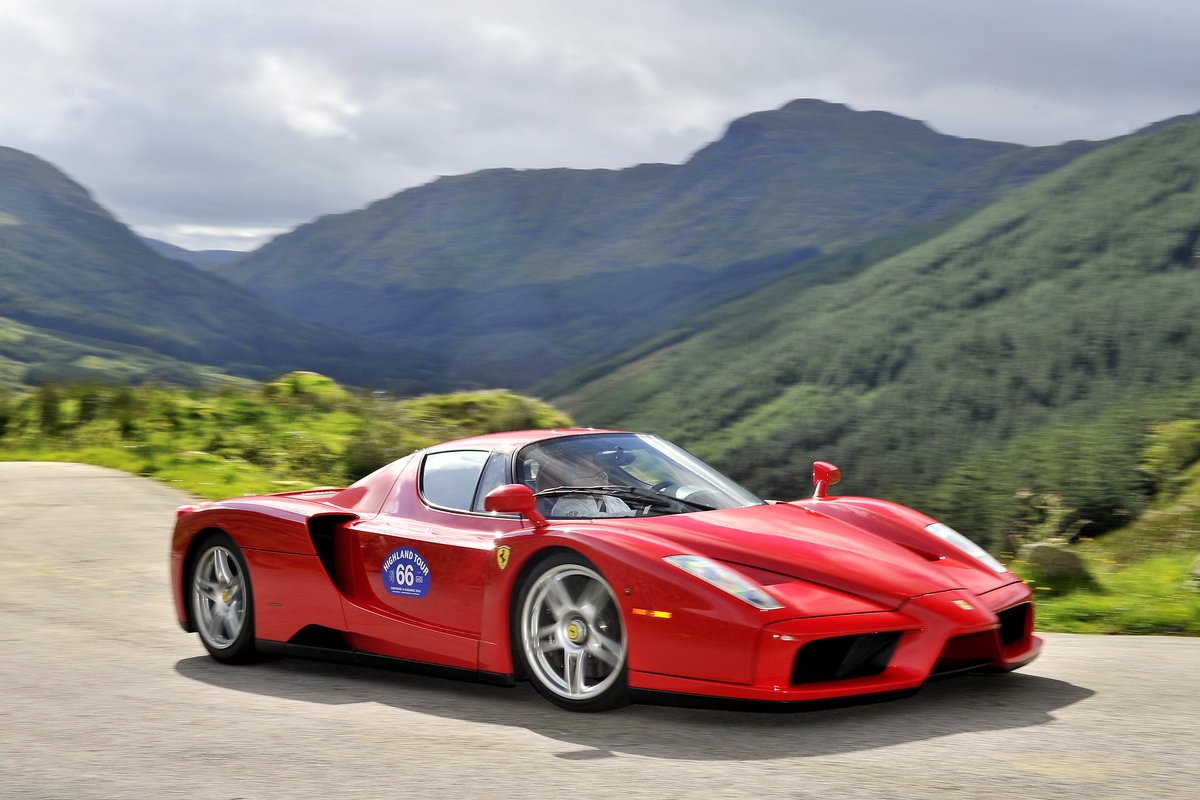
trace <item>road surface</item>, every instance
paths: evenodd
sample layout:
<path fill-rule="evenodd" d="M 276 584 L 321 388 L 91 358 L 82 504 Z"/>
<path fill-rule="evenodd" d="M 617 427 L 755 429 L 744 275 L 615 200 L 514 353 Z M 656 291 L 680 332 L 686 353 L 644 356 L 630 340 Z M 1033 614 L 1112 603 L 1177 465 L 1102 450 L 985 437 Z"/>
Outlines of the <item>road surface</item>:
<path fill-rule="evenodd" d="M 547 704 L 526 685 L 507 689 L 397 673 L 290 660 L 240 667 L 219 666 L 174 621 L 167 576 L 167 549 L 174 507 L 189 499 L 175 490 L 135 476 L 81 465 L 0 463 L 0 794 L 17 798 L 410 798 L 775 797 L 804 798 L 1195 798 L 1200 795 L 1200 639 L 1050 635 L 1043 657 L 1019 673 L 998 677 L 964 677 L 931 684 L 910 699 L 838 710 L 768 713 L 639 705 L 600 715 L 575 715 Z"/>

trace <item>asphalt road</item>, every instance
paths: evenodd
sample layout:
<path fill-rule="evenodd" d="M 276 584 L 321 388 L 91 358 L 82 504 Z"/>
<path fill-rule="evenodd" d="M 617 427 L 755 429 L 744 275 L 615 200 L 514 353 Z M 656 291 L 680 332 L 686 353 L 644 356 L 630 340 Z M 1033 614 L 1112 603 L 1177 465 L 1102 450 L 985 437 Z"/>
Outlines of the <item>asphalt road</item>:
<path fill-rule="evenodd" d="M 1022 798 L 1195 798 L 1200 795 L 1200 639 L 1051 635 L 1043 657 L 1020 672 L 998 677 L 964 677 L 932 684 L 910 699 L 838 710 L 764 713 L 639 705 L 600 715 L 576 715 L 552 707 L 525 685 L 507 689 L 396 673 L 291 660 L 241 667 L 224 667 L 206 657 L 196 636 L 183 634 L 173 617 L 167 579 L 167 549 L 173 509 L 188 498 L 172 489 L 122 473 L 79 465 L 7 463 L 0 473 L 0 796 L 23 798 L 341 798 L 567 797 Z"/>

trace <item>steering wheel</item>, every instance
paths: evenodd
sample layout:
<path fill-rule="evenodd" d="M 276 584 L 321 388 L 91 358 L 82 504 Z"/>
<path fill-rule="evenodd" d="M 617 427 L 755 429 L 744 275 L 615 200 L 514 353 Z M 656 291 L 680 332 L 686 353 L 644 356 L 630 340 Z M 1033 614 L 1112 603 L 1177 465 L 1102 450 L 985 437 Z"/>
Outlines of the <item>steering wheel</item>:
<path fill-rule="evenodd" d="M 666 488 L 675 485 L 673 481 L 665 480 L 657 483 L 650 487 L 650 491 L 657 493 L 662 493 Z"/>

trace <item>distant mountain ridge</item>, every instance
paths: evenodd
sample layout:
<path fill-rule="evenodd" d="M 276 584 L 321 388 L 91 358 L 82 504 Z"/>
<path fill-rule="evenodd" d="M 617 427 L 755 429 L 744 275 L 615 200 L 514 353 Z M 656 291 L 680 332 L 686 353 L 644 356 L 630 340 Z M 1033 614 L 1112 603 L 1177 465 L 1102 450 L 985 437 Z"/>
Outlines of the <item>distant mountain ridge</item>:
<path fill-rule="evenodd" d="M 604 358 L 640 340 L 663 335 L 689 315 L 756 288 L 783 272 L 805 269 L 817 255 L 836 253 L 982 204 L 1015 185 L 1052 170 L 1094 147 L 1090 142 L 1039 148 L 941 135 L 919 122 L 883 112 L 859 112 L 823 101 L 803 100 L 734 121 L 723 136 L 680 165 L 644 164 L 620 170 L 490 170 L 438 180 L 379 201 L 362 210 L 328 216 L 302 226 L 232 264 L 212 269 L 294 313 L 307 310 L 343 330 L 438 353 L 444 374 L 453 382 L 526 387 L 589 359 Z"/>
<path fill-rule="evenodd" d="M 391 281 L 412 289 L 477 287 L 482 276 L 499 285 L 565 280 L 603 272 L 681 264 L 718 270 L 736 261 L 844 241 L 862 242 L 909 223 L 928 219 L 989 199 L 1000 179 L 988 178 L 980 185 L 962 181 L 963 173 L 1002 156 L 1026 153 L 1052 154 L 1059 165 L 1091 147 L 1083 142 L 1056 148 L 1035 148 L 942 135 L 918 122 L 883 112 L 856 112 L 838 104 L 805 99 L 733 121 L 722 138 L 704 147 L 682 165 L 644 164 L 619 170 L 497 169 L 444 178 L 376 202 L 362 210 L 326 216 L 286 233 L 248 256 L 227 276 L 271 294 L 310 277 L 311 266 L 319 266 L 321 275 L 372 286 Z M 870 232 L 859 229 L 867 218 L 876 220 Z"/>
<path fill-rule="evenodd" d="M 151 249 L 160 255 L 176 260 L 182 261 L 200 269 L 208 269 L 215 265 L 231 261 L 243 256 L 245 252 L 226 250 L 205 250 L 195 251 L 145 236 L 140 236 L 141 240 Z"/>
<path fill-rule="evenodd" d="M 49 375 L 60 369 L 77 377 L 88 370 L 79 366 L 90 351 L 103 360 L 139 347 L 176 361 L 220 367 L 236 374 L 264 377 L 303 367 L 317 369 L 351 382 L 423 388 L 437 379 L 419 366 L 419 358 L 375 342 L 369 342 L 292 317 L 225 280 L 154 253 L 140 239 L 93 200 L 88 192 L 51 164 L 13 148 L 0 148 L 0 316 L 49 334 L 7 351 L 6 358 Z M 58 364 L 51 342 L 71 343 L 62 350 L 72 360 Z"/>

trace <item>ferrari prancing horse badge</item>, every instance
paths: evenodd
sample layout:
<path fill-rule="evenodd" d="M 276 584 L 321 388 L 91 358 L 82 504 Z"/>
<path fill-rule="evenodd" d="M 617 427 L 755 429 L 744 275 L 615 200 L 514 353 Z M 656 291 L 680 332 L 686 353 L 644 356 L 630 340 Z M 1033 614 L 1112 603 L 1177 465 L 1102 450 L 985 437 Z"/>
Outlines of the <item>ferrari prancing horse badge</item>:
<path fill-rule="evenodd" d="M 510 554 L 510 548 L 507 546 L 501 546 L 496 551 L 497 564 L 501 570 L 505 569 L 508 563 Z"/>

